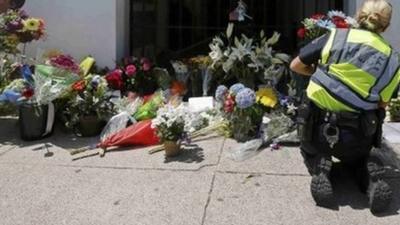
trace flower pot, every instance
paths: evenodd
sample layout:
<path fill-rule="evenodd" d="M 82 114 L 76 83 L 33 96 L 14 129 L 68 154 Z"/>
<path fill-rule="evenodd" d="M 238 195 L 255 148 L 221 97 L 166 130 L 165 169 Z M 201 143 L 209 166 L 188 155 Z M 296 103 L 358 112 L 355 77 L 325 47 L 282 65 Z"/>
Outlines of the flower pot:
<path fill-rule="evenodd" d="M 80 117 L 79 122 L 76 127 L 75 129 L 75 133 L 77 136 L 84 137 L 91 137 L 98 136 L 102 131 L 106 123 L 105 121 L 99 118 L 95 115 L 91 115 L 93 116 L 84 116 Z"/>
<path fill-rule="evenodd" d="M 168 157 L 174 157 L 180 154 L 181 152 L 181 144 L 177 142 L 171 141 L 165 141 L 164 144 L 165 152 L 165 156 Z"/>
<path fill-rule="evenodd" d="M 51 135 L 53 131 L 55 113 L 54 109 L 54 105 L 51 103 L 48 105 L 24 104 L 19 107 L 19 124 L 21 139 L 28 141 L 33 141 L 42 139 L 47 137 Z"/>

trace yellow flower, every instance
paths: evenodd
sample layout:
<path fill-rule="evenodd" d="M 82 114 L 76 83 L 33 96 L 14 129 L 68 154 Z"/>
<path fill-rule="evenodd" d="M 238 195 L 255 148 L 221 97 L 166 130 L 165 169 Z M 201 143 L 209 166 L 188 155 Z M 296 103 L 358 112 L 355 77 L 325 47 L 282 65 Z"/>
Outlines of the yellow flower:
<path fill-rule="evenodd" d="M 41 28 L 40 27 L 41 24 L 39 19 L 30 18 L 28 19 L 23 21 L 24 29 L 26 31 L 37 31 Z"/>
<path fill-rule="evenodd" d="M 277 105 L 278 101 L 278 98 L 275 92 L 272 88 L 260 88 L 256 93 L 257 98 L 257 102 L 267 107 L 273 108 Z"/>
<path fill-rule="evenodd" d="M 19 43 L 19 39 L 17 35 L 15 34 L 10 34 L 12 35 L 8 35 L 5 40 L 5 43 L 9 46 L 17 46 Z"/>

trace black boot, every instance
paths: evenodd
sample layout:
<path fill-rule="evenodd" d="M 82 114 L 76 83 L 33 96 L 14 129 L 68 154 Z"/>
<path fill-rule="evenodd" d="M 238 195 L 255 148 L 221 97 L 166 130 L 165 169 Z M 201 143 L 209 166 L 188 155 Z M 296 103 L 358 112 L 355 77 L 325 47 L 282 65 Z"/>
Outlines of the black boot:
<path fill-rule="evenodd" d="M 333 188 L 330 179 L 330 174 L 332 167 L 332 160 L 326 157 L 322 157 L 320 161 L 315 165 L 315 172 L 313 175 L 311 183 L 311 192 L 312 196 L 315 201 L 319 206 L 330 207 L 334 205 Z"/>
<path fill-rule="evenodd" d="M 380 159 L 376 157 L 372 157 L 368 160 L 367 165 L 369 176 L 369 184 L 367 194 L 368 194 L 370 209 L 372 213 L 379 213 L 385 211 L 389 206 L 391 202 L 392 198 L 392 191 L 390 187 L 383 179 L 384 173 L 385 173 L 385 169 Z"/>

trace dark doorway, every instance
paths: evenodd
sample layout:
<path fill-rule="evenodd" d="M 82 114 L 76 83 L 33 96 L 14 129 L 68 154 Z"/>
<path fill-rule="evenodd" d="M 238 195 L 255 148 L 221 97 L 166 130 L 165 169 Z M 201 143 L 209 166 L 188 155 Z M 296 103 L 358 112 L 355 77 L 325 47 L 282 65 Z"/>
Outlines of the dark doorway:
<path fill-rule="evenodd" d="M 177 58 L 188 57 L 208 53 L 208 44 L 215 35 L 221 32 L 225 31 L 228 21 L 228 15 L 237 5 L 237 0 L 131 0 L 131 53 L 135 55 L 144 55 L 151 58 Z M 286 52 L 291 53 L 295 52 L 297 48 L 296 31 L 299 26 L 302 19 L 315 13 L 325 13 L 332 9 L 343 10 L 343 0 L 244 0 L 248 7 L 248 14 L 254 18 L 251 22 L 251 28 L 256 32 L 263 30 L 269 35 L 276 31 L 281 33 L 280 49 Z"/>

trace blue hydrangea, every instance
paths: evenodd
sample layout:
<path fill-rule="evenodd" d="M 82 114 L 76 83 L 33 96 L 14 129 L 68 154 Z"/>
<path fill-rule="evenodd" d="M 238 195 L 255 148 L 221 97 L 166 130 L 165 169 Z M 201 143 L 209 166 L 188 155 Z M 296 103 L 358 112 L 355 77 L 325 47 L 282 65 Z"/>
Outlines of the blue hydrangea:
<path fill-rule="evenodd" d="M 332 21 L 328 20 L 320 20 L 317 22 L 317 26 L 321 27 L 322 28 L 328 29 L 335 28 L 336 26 Z"/>
<path fill-rule="evenodd" d="M 245 109 L 250 107 L 254 105 L 256 101 L 256 94 L 253 89 L 247 88 L 243 88 L 236 96 L 236 101 L 237 107 L 241 109 Z"/>
<path fill-rule="evenodd" d="M 243 84 L 239 83 L 237 83 L 230 87 L 230 91 L 233 95 L 237 95 L 241 90 L 246 88 Z"/>
<path fill-rule="evenodd" d="M 226 93 L 228 92 L 228 88 L 226 86 L 222 85 L 218 86 L 218 87 L 216 91 L 215 96 L 215 97 L 217 101 L 224 101 Z"/>

